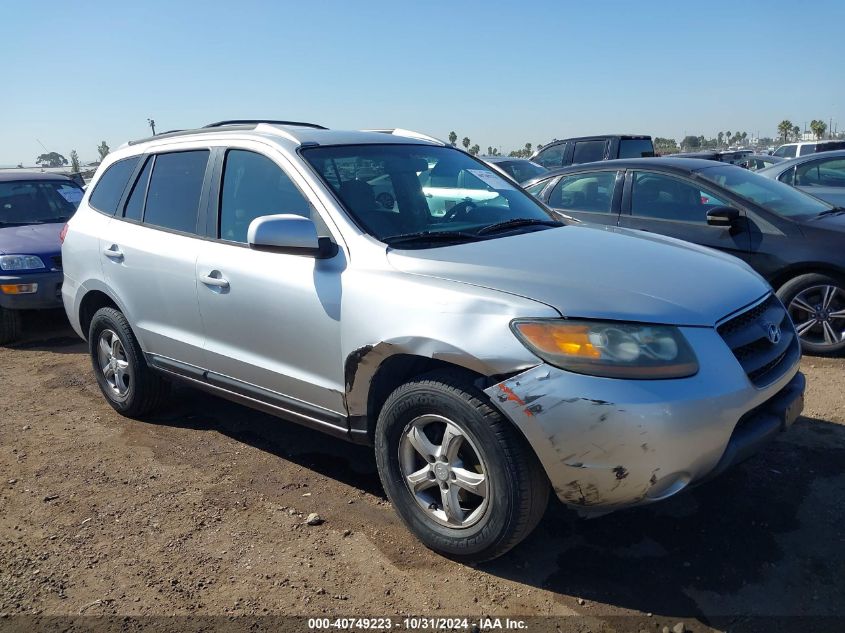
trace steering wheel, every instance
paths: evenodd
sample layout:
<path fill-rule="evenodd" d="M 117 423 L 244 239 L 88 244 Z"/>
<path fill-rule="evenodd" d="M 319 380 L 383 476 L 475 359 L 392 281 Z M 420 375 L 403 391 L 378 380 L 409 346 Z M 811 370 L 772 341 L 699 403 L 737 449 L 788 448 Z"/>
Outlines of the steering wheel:
<path fill-rule="evenodd" d="M 468 215 L 477 207 L 474 200 L 465 200 L 453 206 L 444 216 L 442 222 L 452 222 L 460 216 L 460 219 L 466 220 Z"/>

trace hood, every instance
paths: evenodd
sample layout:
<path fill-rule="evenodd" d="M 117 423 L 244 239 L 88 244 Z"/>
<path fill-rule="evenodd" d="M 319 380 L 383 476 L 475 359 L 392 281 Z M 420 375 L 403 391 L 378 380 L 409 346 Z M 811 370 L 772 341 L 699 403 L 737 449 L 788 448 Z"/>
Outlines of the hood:
<path fill-rule="evenodd" d="M 835 214 L 819 217 L 810 218 L 802 221 L 802 227 L 811 227 L 812 229 L 829 230 L 839 233 L 845 232 L 845 213 L 840 214 Z"/>
<path fill-rule="evenodd" d="M 63 226 L 62 222 L 50 223 L 0 228 L 0 254 L 23 254 L 52 256 L 61 253 L 61 247 L 59 236 Z"/>
<path fill-rule="evenodd" d="M 388 250 L 388 261 L 397 269 L 407 273 L 435 277 L 493 289 L 529 298 L 550 305 L 566 317 L 623 320 L 691 326 L 712 326 L 720 319 L 771 291 L 769 285 L 745 263 L 729 255 L 671 238 L 611 227 L 568 226 L 478 242 L 423 250 Z"/>

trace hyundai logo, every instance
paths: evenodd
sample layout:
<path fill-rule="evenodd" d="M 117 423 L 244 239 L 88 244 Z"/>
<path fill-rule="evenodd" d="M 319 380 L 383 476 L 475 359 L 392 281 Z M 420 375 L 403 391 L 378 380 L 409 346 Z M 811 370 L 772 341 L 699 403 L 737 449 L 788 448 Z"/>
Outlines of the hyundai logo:
<path fill-rule="evenodd" d="M 773 345 L 777 345 L 781 339 L 781 330 L 779 326 L 771 323 L 764 324 L 766 330 L 766 334 L 768 339 Z"/>

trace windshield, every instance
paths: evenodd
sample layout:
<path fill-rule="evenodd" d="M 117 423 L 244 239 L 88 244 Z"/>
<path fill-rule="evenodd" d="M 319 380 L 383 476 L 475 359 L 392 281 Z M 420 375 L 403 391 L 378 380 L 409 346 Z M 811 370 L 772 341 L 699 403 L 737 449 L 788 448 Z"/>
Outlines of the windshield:
<path fill-rule="evenodd" d="M 456 149 L 436 146 L 392 144 L 375 144 L 305 148 L 302 154 L 340 199 L 351 216 L 370 234 L 389 244 L 395 241 L 408 242 L 408 238 L 419 237 L 417 246 L 435 243 L 442 245 L 445 238 L 461 241 L 495 238 L 500 224 L 504 232 L 541 230 L 560 221 L 532 198 L 485 164 Z"/>
<path fill-rule="evenodd" d="M 738 167 L 725 165 L 705 169 L 698 172 L 700 176 L 747 200 L 781 216 L 790 217 L 815 216 L 832 208 L 830 205 L 810 195 L 804 193 L 790 186 Z"/>
<path fill-rule="evenodd" d="M 0 226 L 9 225 L 21 225 L 58 222 L 65 222 L 72 216 L 83 196 L 83 190 L 72 181 L 0 181 Z"/>

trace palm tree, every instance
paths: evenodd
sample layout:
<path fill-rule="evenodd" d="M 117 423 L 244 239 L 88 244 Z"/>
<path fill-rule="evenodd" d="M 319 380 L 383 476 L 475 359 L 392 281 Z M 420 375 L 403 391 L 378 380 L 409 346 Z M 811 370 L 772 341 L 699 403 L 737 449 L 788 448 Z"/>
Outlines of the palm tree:
<path fill-rule="evenodd" d="M 800 126 L 797 125 L 793 126 L 792 131 L 793 135 L 796 140 L 800 140 L 801 136 L 801 131 Z"/>
<path fill-rule="evenodd" d="M 468 150 L 470 146 L 471 142 L 471 141 L 469 137 L 464 137 L 462 141 L 462 146 L 463 144 L 464 148 Z"/>
<path fill-rule="evenodd" d="M 717 137 L 717 142 L 718 146 L 721 146 L 722 145 L 724 136 L 723 132 L 719 131 Z"/>
<path fill-rule="evenodd" d="M 828 127 L 826 123 L 820 120 L 813 120 L 810 124 L 810 128 L 814 135 L 817 140 L 821 140 L 823 137 Z"/>
<path fill-rule="evenodd" d="M 453 146 L 455 146 L 457 141 L 458 137 L 455 131 L 451 131 L 448 136 L 449 140 L 449 143 Z"/>
<path fill-rule="evenodd" d="M 782 142 L 786 142 L 789 136 L 793 129 L 793 123 L 789 120 L 782 120 L 777 127 L 778 132 L 780 135 Z"/>

